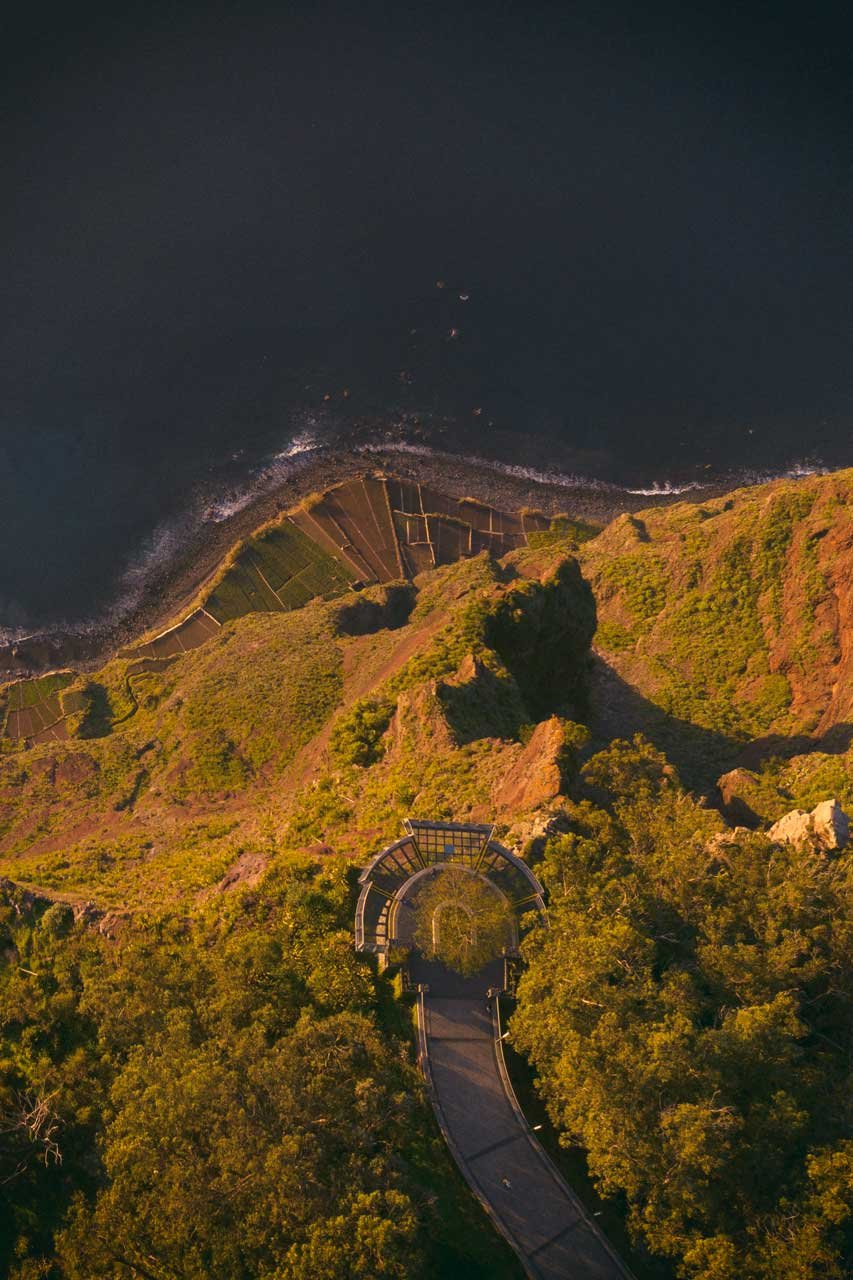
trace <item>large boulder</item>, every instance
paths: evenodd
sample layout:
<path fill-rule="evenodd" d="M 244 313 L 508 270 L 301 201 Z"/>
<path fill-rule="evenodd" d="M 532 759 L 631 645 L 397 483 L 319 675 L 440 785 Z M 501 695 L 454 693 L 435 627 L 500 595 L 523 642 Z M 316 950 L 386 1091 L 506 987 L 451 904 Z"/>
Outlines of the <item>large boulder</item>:
<path fill-rule="evenodd" d="M 849 840 L 850 830 L 850 819 L 835 798 L 819 803 L 812 812 L 812 819 L 815 835 L 822 847 L 831 850 L 843 849 Z"/>
<path fill-rule="evenodd" d="M 729 822 L 754 828 L 759 825 L 761 817 L 761 801 L 759 780 L 756 774 L 746 768 L 738 767 L 719 777 L 717 784 L 723 813 Z"/>
<path fill-rule="evenodd" d="M 812 843 L 827 851 L 839 850 L 845 847 L 849 838 L 849 819 L 835 798 L 820 803 L 810 812 L 798 809 L 791 811 L 773 824 L 768 833 L 770 839 L 777 843 L 789 843 L 800 846 L 808 843 Z"/>

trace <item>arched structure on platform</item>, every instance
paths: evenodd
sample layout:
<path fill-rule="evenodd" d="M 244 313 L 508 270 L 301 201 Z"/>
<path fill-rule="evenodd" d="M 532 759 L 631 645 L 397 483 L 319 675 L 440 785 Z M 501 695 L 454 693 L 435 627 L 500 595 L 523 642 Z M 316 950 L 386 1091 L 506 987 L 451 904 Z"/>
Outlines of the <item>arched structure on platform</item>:
<path fill-rule="evenodd" d="M 484 879 L 506 899 L 515 923 L 515 943 L 530 924 L 546 918 L 542 886 L 527 864 L 493 838 L 493 825 L 405 820 L 405 835 L 376 855 L 360 876 L 361 890 L 356 910 L 355 941 L 357 950 L 384 956 L 396 945 L 406 945 L 407 933 L 401 911 L 410 888 L 415 882 L 449 865 L 457 866 Z"/>

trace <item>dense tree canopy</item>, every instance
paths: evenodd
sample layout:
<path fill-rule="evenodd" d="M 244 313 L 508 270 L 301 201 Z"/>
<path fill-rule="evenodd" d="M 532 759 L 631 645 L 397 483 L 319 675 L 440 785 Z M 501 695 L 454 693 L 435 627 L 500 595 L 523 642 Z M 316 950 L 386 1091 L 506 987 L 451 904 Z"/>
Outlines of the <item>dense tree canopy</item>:
<path fill-rule="evenodd" d="M 536 1065 L 549 1111 L 567 1140 L 585 1146 L 591 1170 L 604 1190 L 627 1195 L 633 1227 L 655 1251 L 670 1255 L 690 1280 L 797 1280 L 844 1275 L 844 1228 L 853 1205 L 853 1144 L 849 1141 L 851 1021 L 851 858 L 772 844 L 763 834 L 721 833 L 719 819 L 684 792 L 663 757 L 639 740 L 616 744 L 587 763 L 577 801 L 566 806 L 562 834 L 550 840 L 540 872 L 550 891 L 550 932 L 532 936 L 511 1030 L 514 1042 Z"/>
<path fill-rule="evenodd" d="M 60 903 L 53 906 L 8 887 L 2 892 L 0 998 L 0 1273 L 21 1280 L 89 1280 L 127 1276 L 148 1280 L 311 1280 L 437 1277 L 455 1270 L 474 1276 L 515 1274 L 513 1265 L 473 1200 L 463 1194 L 424 1103 L 405 1022 L 386 1008 L 390 994 L 351 945 L 352 875 L 344 863 L 326 870 L 296 865 L 268 872 L 259 891 L 245 890 L 186 917 L 127 922 L 117 938 L 106 938 Z"/>

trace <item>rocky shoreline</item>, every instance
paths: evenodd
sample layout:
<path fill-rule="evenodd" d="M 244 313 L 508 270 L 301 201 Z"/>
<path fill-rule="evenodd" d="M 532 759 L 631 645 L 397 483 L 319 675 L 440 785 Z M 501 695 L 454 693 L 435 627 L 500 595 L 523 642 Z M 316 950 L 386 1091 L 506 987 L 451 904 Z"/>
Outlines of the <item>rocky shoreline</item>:
<path fill-rule="evenodd" d="M 418 452 L 392 446 L 360 449 L 319 448 L 272 487 L 264 488 L 233 515 L 221 520 L 202 522 L 171 559 L 152 569 L 137 603 L 119 619 L 111 619 L 79 631 L 46 631 L 0 646 L 0 679 L 11 680 L 68 666 L 84 670 L 97 668 L 122 647 L 147 634 L 160 631 L 182 615 L 233 545 L 307 496 L 356 475 L 377 471 L 428 484 L 454 497 L 474 496 L 500 509 L 538 508 L 548 514 L 562 513 L 603 525 L 622 513 L 691 499 L 685 494 L 631 494 L 615 486 L 573 486 L 514 474 L 499 465 L 431 451 Z M 701 489 L 704 499 L 717 496 L 734 485 Z"/>

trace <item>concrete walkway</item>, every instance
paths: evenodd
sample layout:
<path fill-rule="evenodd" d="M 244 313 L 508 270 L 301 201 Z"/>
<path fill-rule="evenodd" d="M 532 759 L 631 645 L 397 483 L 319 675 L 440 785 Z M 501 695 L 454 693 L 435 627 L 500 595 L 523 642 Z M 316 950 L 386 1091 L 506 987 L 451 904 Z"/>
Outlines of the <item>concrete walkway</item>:
<path fill-rule="evenodd" d="M 630 1280 L 630 1275 L 533 1135 L 517 1102 L 506 1071 L 500 1037 L 499 1013 L 487 1014 L 483 997 L 450 998 L 421 992 L 418 1003 L 420 1059 L 439 1124 L 462 1173 L 499 1230 L 517 1252 L 528 1276 L 536 1280 Z"/>

